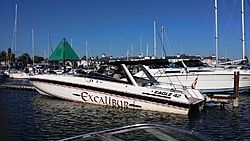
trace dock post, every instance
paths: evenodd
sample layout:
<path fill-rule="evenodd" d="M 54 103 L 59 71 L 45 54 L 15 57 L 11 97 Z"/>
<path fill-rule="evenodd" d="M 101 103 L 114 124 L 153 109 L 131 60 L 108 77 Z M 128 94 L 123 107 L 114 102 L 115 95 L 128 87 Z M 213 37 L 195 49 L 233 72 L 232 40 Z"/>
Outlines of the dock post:
<path fill-rule="evenodd" d="M 239 91 L 239 71 L 235 72 L 234 73 L 234 92 L 233 103 L 233 107 L 238 107 L 238 103 Z"/>

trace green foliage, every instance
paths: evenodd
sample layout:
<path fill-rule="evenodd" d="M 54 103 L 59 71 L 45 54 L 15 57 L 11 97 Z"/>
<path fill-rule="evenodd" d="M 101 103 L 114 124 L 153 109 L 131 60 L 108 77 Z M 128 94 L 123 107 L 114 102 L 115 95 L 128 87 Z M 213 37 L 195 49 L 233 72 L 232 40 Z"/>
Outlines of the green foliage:
<path fill-rule="evenodd" d="M 10 61 L 14 61 L 15 59 L 15 55 L 16 54 L 12 53 L 10 46 L 8 49 L 8 50 L 7 54 L 5 50 L 3 50 L 0 54 L 0 62 L 10 60 Z"/>
<path fill-rule="evenodd" d="M 247 56 L 245 56 L 245 60 L 246 58 L 245 64 L 248 64 L 249 62 L 249 60 Z"/>
<path fill-rule="evenodd" d="M 40 56 L 34 56 L 34 63 L 40 63 L 45 60 L 44 59 L 44 58 Z"/>
<path fill-rule="evenodd" d="M 32 62 L 30 57 L 28 53 L 26 53 L 22 54 L 22 55 L 18 57 L 17 61 L 19 62 L 23 62 L 25 67 L 26 66 L 28 65 L 26 64 L 30 64 Z"/>
<path fill-rule="evenodd" d="M 14 62 L 18 61 L 16 62 L 23 62 L 25 67 L 26 66 L 28 65 L 26 64 L 32 64 L 33 62 L 33 61 L 29 54 L 28 53 L 24 53 L 20 56 L 18 58 L 14 58 L 17 56 L 13 53 L 12 52 L 12 51 L 10 47 L 9 47 L 7 52 L 3 50 L 4 51 L 0 52 L 0 62 L 7 61 Z M 34 63 L 40 63 L 45 60 L 44 59 L 44 58 L 40 56 L 34 56 Z"/>
<path fill-rule="evenodd" d="M 86 60 L 86 56 L 84 56 L 83 55 L 82 60 Z"/>
<path fill-rule="evenodd" d="M 6 52 L 4 51 L 2 51 L 0 55 L 0 62 L 7 60 L 6 59 Z"/>

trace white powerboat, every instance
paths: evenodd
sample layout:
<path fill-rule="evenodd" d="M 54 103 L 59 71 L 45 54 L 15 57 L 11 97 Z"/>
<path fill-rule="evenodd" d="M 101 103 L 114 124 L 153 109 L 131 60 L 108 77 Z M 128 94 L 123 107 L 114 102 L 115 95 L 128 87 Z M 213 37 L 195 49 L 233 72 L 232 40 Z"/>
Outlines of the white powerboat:
<path fill-rule="evenodd" d="M 8 78 L 15 79 L 20 79 L 27 80 L 31 75 L 35 75 L 34 74 L 33 68 L 27 68 L 24 70 L 8 70 L 4 73 L 10 77 Z"/>
<path fill-rule="evenodd" d="M 196 65 L 194 66 L 196 67 L 190 67 L 185 65 L 186 61 L 183 66 L 185 67 L 177 68 L 173 68 L 169 66 L 168 67 L 166 66 L 170 64 L 165 64 L 164 66 L 158 67 L 155 65 L 148 66 L 147 69 L 150 73 L 152 75 L 159 81 L 162 82 L 169 82 L 175 84 L 181 84 L 185 86 L 190 86 L 193 88 L 197 89 L 203 93 L 232 93 L 234 90 L 234 72 L 240 71 L 239 72 L 239 91 L 242 92 L 246 91 L 250 89 L 250 74 L 249 70 L 228 69 L 209 67 L 203 67 Z M 139 71 L 139 72 L 135 74 L 135 76 L 140 77 L 146 77 L 146 76 L 143 71 Z M 194 61 L 191 62 L 194 63 Z"/>
<path fill-rule="evenodd" d="M 205 101 L 204 96 L 197 90 L 185 87 L 172 85 L 162 84 L 155 80 L 153 76 L 140 64 L 140 61 L 117 61 L 115 62 L 111 62 L 106 65 L 104 65 L 96 72 L 90 72 L 86 74 L 74 76 L 75 75 L 46 75 L 48 74 L 30 76 L 29 79 L 35 88 L 39 93 L 64 99 L 77 102 L 89 103 L 113 106 L 118 107 L 139 109 L 156 111 L 173 113 L 180 114 L 187 114 L 194 109 L 202 109 Z M 111 70 L 112 66 L 119 66 L 121 69 L 123 74 L 121 79 L 117 79 L 112 77 L 108 75 Z M 132 66 L 137 66 L 133 68 L 140 68 L 145 71 L 145 74 L 147 74 L 147 78 L 140 78 L 134 76 L 130 73 Z"/>

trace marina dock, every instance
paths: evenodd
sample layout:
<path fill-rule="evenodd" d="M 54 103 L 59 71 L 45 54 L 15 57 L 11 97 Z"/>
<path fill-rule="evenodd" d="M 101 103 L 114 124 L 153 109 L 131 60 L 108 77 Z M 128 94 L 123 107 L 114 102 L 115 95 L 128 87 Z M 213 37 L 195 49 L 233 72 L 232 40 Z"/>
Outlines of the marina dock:
<path fill-rule="evenodd" d="M 12 89 L 27 90 L 35 90 L 33 86 L 26 85 L 22 85 L 10 84 L 2 84 L 1 83 L 0 88 L 8 89 Z"/>
<path fill-rule="evenodd" d="M 7 78 L 5 78 L 0 84 L 0 89 L 10 89 L 25 90 L 29 90 L 33 91 L 35 90 L 33 86 L 30 82 L 29 80 L 22 80 Z"/>

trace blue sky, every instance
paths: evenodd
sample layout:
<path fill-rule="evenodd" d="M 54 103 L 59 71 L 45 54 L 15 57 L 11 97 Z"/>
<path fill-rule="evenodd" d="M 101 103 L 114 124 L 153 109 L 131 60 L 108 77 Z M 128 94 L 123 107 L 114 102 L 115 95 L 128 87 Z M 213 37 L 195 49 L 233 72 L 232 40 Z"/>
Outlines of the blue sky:
<path fill-rule="evenodd" d="M 7 50 L 7 48 L 12 46 L 15 12 L 15 4 L 18 4 L 18 34 L 17 55 L 19 56 L 23 53 L 28 53 L 32 56 L 32 29 L 34 29 L 34 37 L 35 55 L 47 57 L 48 43 L 48 34 L 50 34 L 52 48 L 55 49 L 62 39 L 66 38 L 80 58 L 86 54 L 86 40 L 88 43 L 88 57 L 101 57 L 103 53 L 115 57 L 126 56 L 127 54 L 135 56 L 143 52 L 145 57 L 148 44 L 148 55 L 154 55 L 153 44 L 154 19 L 157 24 L 157 57 L 161 57 L 161 27 L 163 24 L 165 28 L 164 41 L 164 47 L 168 56 L 179 54 L 207 56 L 215 54 L 215 27 L 214 0 L 131 0 L 36 0 L 1 0 L 0 11 L 0 50 Z M 218 0 L 219 57 L 226 57 L 236 59 L 242 58 L 242 44 L 240 40 L 242 38 L 241 21 L 241 0 Z M 250 57 L 249 40 L 250 28 L 247 26 L 250 25 L 250 8 L 249 1 L 245 0 L 245 42 L 246 54 L 248 58 Z M 112 48 L 110 52 L 110 45 Z"/>

